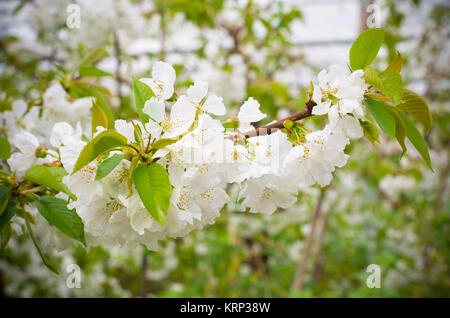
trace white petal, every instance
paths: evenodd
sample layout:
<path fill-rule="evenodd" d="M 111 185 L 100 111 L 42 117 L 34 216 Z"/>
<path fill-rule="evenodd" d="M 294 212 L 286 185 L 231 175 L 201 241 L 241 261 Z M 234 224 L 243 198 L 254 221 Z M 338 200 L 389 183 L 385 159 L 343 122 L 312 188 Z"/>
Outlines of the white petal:
<path fill-rule="evenodd" d="M 157 122 L 159 123 L 163 121 L 164 120 L 165 110 L 165 105 L 163 101 L 157 98 L 153 97 L 150 100 L 146 101 L 143 110 L 144 113 L 148 115 Z"/>
<path fill-rule="evenodd" d="M 223 101 L 222 97 L 221 97 L 214 95 L 209 95 L 202 107 L 203 110 L 209 113 L 219 116 L 225 115 L 226 111 Z"/>
<path fill-rule="evenodd" d="M 53 147 L 57 148 L 61 146 L 61 144 L 64 144 L 64 139 L 65 141 L 66 136 L 72 136 L 74 131 L 71 125 L 65 122 L 59 122 L 61 123 L 56 123 L 53 127 L 52 132 L 50 138 L 50 143 Z"/>
<path fill-rule="evenodd" d="M 170 151 L 170 150 L 166 148 L 161 148 L 163 149 L 159 149 L 153 154 L 152 158 L 162 158 L 166 156 Z"/>
<path fill-rule="evenodd" d="M 162 138 L 170 138 L 178 136 L 186 132 L 191 126 L 195 118 L 196 111 L 196 107 L 190 102 L 188 100 L 185 95 L 182 95 L 172 107 L 170 118 L 169 126 Z"/>
<path fill-rule="evenodd" d="M 61 84 L 57 83 L 48 88 L 45 92 L 43 97 L 43 101 L 44 107 L 49 107 L 51 108 L 58 107 L 58 104 L 65 100 L 67 94 L 63 87 L 62 88 Z"/>
<path fill-rule="evenodd" d="M 199 81 L 195 81 L 193 85 L 188 88 L 187 93 L 187 98 L 192 102 L 196 104 L 200 103 L 201 100 L 206 96 L 208 89 L 208 84 L 207 82 Z"/>
<path fill-rule="evenodd" d="M 266 115 L 261 112 L 259 108 L 260 104 L 256 100 L 251 97 L 241 106 L 238 116 L 239 121 L 241 121 L 245 123 L 249 123 L 256 122 L 266 117 Z"/>
<path fill-rule="evenodd" d="M 162 127 L 158 124 L 156 122 L 150 121 L 149 122 L 145 124 L 145 130 L 151 135 L 152 139 L 158 139 L 160 136 L 162 132 Z"/>
<path fill-rule="evenodd" d="M 331 101 L 327 101 L 325 102 L 319 103 L 315 106 L 313 107 L 312 112 L 313 115 L 320 115 L 328 113 L 329 109 L 330 109 Z"/>
<path fill-rule="evenodd" d="M 36 150 L 39 146 L 39 142 L 37 138 L 32 134 L 28 132 L 24 131 L 22 131 L 13 136 L 12 143 L 23 153 L 28 155 L 33 156 Z"/>
<path fill-rule="evenodd" d="M 115 130 L 127 138 L 129 142 L 135 142 L 134 132 L 134 128 L 132 123 L 125 120 L 116 120 L 115 123 Z"/>
<path fill-rule="evenodd" d="M 149 214 L 145 209 L 137 209 L 130 217 L 130 224 L 134 231 L 136 231 L 139 235 L 143 235 L 145 231 L 145 229 L 150 228 L 153 222 L 153 220 Z M 131 209 L 128 209 L 128 214 L 130 210 Z"/>
<path fill-rule="evenodd" d="M 23 172 L 24 172 L 30 168 L 33 164 L 35 158 L 32 156 L 22 153 L 16 152 L 11 155 L 11 156 L 7 161 L 7 162 L 10 167 L 11 171 L 16 172 L 17 172 L 18 176 L 21 177 Z"/>
<path fill-rule="evenodd" d="M 27 105 L 23 100 L 19 100 L 12 103 L 12 112 L 14 113 L 15 117 L 20 118 L 24 115 L 27 109 Z"/>
<path fill-rule="evenodd" d="M 77 115 L 77 117 L 88 115 L 90 111 L 93 104 L 93 98 L 91 97 L 84 97 L 86 98 L 81 98 L 74 101 L 71 105 L 71 109 L 70 109 L 73 113 Z"/>
<path fill-rule="evenodd" d="M 170 63 L 160 61 L 154 64 L 152 71 L 152 76 L 155 81 L 162 81 L 166 83 L 167 84 L 173 85 L 175 81 L 176 75 L 175 71 L 173 67 Z"/>
<path fill-rule="evenodd" d="M 40 121 L 39 118 L 40 108 L 38 107 L 31 107 L 31 109 L 27 112 L 23 118 L 23 121 L 27 130 L 30 131 L 38 125 L 39 125 Z"/>
<path fill-rule="evenodd" d="M 171 64 L 164 62 L 158 61 L 153 67 L 152 73 L 152 77 L 154 82 L 160 89 L 156 93 L 154 89 L 155 94 L 165 100 L 169 98 L 173 95 L 173 86 L 175 82 L 176 74 L 174 69 Z"/>
<path fill-rule="evenodd" d="M 249 123 L 241 122 L 239 123 L 239 127 L 238 129 L 240 133 L 244 133 L 255 129 L 255 127 Z"/>

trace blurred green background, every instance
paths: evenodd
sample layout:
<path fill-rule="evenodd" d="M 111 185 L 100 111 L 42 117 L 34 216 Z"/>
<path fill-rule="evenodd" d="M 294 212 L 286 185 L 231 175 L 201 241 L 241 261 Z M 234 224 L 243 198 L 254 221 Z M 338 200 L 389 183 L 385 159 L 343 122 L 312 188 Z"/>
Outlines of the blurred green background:
<path fill-rule="evenodd" d="M 229 187 L 231 202 L 225 206 L 215 224 L 181 239 L 169 239 L 161 243 L 160 251 L 151 252 L 142 247 L 133 250 L 96 247 L 86 251 L 79 247 L 60 252 L 50 250 L 46 251 L 62 269 L 59 277 L 45 268 L 29 240 L 19 234 L 0 255 L 0 296 L 31 297 L 407 297 L 450 297 L 450 203 L 449 199 L 450 111 L 449 97 L 450 63 L 450 9 L 448 1 L 332 1 L 171 0 L 161 1 L 120 0 L 82 1 L 21 0 L 0 3 L 0 111 L 10 109 L 13 100 L 37 101 L 52 81 L 60 81 L 66 86 L 70 85 L 67 75 L 90 48 L 103 47 L 111 54 L 96 66 L 113 74 L 90 83 L 116 118 L 134 118 L 136 114 L 130 92 L 131 76 L 149 76 L 154 61 L 164 60 L 173 64 L 177 72 L 176 91 L 182 91 L 195 80 L 208 80 L 211 91 L 223 97 L 232 115 L 247 97 L 251 96 L 259 100 L 270 121 L 299 110 L 305 102 L 310 80 L 314 80 L 319 70 L 333 63 L 347 64 L 349 48 L 356 36 L 367 27 L 367 21 L 376 22 L 388 32 L 377 64 L 384 66 L 400 51 L 404 57 L 403 77 L 407 86 L 422 95 L 429 104 L 433 117 L 433 125 L 427 138 L 434 171 L 428 170 L 413 147 L 400 159 L 401 148 L 395 142 L 380 135 L 381 143 L 373 146 L 366 140 L 355 141 L 345 150 L 350 156 L 348 164 L 335 172 L 334 182 L 325 189 L 311 188 L 301 192 L 296 205 L 268 216 L 244 213 L 237 202 L 237 188 Z M 68 273 L 63 269 L 74 262 L 82 269 L 81 288 L 69 289 L 66 284 Z M 372 263 L 381 267 L 381 288 L 368 289 L 366 269 Z M 81 28 L 68 28 L 67 5 L 77 3 L 81 11 Z M 293 278 L 300 269 L 302 285 L 300 290 L 292 290 Z M 321 127 L 323 118 L 308 120 L 309 128 Z"/>

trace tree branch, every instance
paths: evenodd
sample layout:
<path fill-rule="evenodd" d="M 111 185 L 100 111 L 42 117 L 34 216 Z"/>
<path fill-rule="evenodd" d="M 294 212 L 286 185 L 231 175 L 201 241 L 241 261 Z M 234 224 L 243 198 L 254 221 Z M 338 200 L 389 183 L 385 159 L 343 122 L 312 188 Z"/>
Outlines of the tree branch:
<path fill-rule="evenodd" d="M 256 136 L 264 135 L 268 135 L 277 130 L 284 128 L 284 123 L 286 120 L 297 121 L 301 119 L 313 116 L 312 111 L 313 107 L 317 105 L 316 103 L 311 100 L 305 103 L 305 107 L 299 112 L 275 122 L 265 126 L 259 127 L 253 130 L 240 134 L 236 134 L 229 137 L 234 139 L 240 136 L 244 138 L 248 138 Z"/>
<path fill-rule="evenodd" d="M 318 220 L 321 213 L 322 208 L 322 204 L 324 200 L 326 189 L 321 189 L 321 191 L 316 208 L 314 212 L 313 217 L 311 223 L 311 228 L 307 238 L 306 245 L 303 251 L 301 260 L 292 286 L 292 290 L 296 291 L 300 291 L 302 288 L 304 280 L 304 277 L 308 263 L 308 260 L 310 255 L 315 234 L 315 232 Z"/>
<path fill-rule="evenodd" d="M 117 64 L 116 75 L 116 82 L 118 95 L 119 101 L 119 105 L 123 104 L 122 103 L 122 94 L 121 90 L 122 80 L 120 72 L 121 64 L 121 50 L 120 41 L 118 35 L 116 31 L 115 30 L 113 34 L 114 40 L 114 51 Z"/>

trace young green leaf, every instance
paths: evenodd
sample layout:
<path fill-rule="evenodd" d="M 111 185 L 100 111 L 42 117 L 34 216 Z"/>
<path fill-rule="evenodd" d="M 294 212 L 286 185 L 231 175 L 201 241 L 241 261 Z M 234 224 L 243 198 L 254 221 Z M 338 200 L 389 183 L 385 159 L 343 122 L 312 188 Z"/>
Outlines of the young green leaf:
<path fill-rule="evenodd" d="M 36 224 L 34 217 L 31 213 L 27 211 L 23 208 L 22 207 L 18 207 L 16 211 L 16 215 L 29 222 L 33 224 Z"/>
<path fill-rule="evenodd" d="M 80 170 L 94 160 L 100 155 L 119 147 L 127 145 L 127 138 L 117 132 L 113 130 L 107 130 L 100 133 L 85 146 L 81 152 L 73 170 L 72 174 Z"/>
<path fill-rule="evenodd" d="M 152 146 L 153 149 L 160 149 L 168 146 L 178 141 L 179 139 L 179 137 L 175 137 L 173 138 L 168 138 L 160 139 L 153 143 Z"/>
<path fill-rule="evenodd" d="M 154 163 L 148 166 L 143 165 L 139 166 L 134 170 L 133 177 L 133 182 L 144 205 L 152 217 L 162 225 L 164 225 L 165 219 L 169 208 L 172 191 L 172 186 L 171 186 L 168 174 L 163 166 L 157 163 Z"/>
<path fill-rule="evenodd" d="M 400 52 L 397 52 L 397 55 L 395 59 L 391 61 L 391 62 L 387 68 L 385 69 L 388 70 L 395 70 L 399 72 L 401 71 L 403 62 L 403 58 Z"/>
<path fill-rule="evenodd" d="M 366 82 L 367 83 L 380 90 L 381 91 L 385 90 L 384 89 L 382 82 L 379 76 L 378 77 L 378 72 L 371 66 L 369 65 L 365 67 L 364 72 L 364 78 Z"/>
<path fill-rule="evenodd" d="M 149 86 L 139 81 L 137 78 L 133 77 L 133 89 L 135 101 L 135 104 L 137 112 L 140 118 L 143 123 L 147 123 L 149 120 L 149 116 L 143 112 L 143 109 L 146 101 L 150 99 L 150 98 L 154 96 L 153 92 Z"/>
<path fill-rule="evenodd" d="M 368 29 L 359 35 L 353 44 L 350 50 L 350 65 L 353 70 L 364 69 L 368 65 L 370 65 L 377 55 L 379 50 L 381 47 L 384 37 L 384 30 L 380 29 Z"/>
<path fill-rule="evenodd" d="M 402 153 L 401 156 L 405 153 L 407 149 L 405 144 L 406 132 L 405 126 L 402 120 L 398 114 L 393 107 L 386 104 L 384 104 L 386 108 L 390 111 L 394 118 L 396 123 L 396 137 L 402 149 Z"/>
<path fill-rule="evenodd" d="M 12 190 L 12 185 L 7 185 L 9 186 L 0 186 L 0 215 L 2 214 L 6 207 L 9 200 L 10 194 L 11 188 Z"/>
<path fill-rule="evenodd" d="M 70 84 L 69 90 L 70 96 L 76 98 L 80 98 L 88 96 L 91 96 L 95 98 L 97 104 L 100 106 L 107 117 L 109 123 L 114 123 L 114 117 L 112 112 L 107 101 L 106 96 L 109 92 L 102 87 L 91 84 L 86 83 L 77 81 Z M 107 128 L 112 128 L 111 126 Z"/>
<path fill-rule="evenodd" d="M 432 120 L 432 116 L 427 103 L 422 97 L 412 91 L 408 89 L 404 89 L 403 94 L 403 98 L 402 102 L 398 106 L 399 108 L 408 113 L 414 118 L 423 124 L 426 134 L 428 134 L 431 126 Z"/>
<path fill-rule="evenodd" d="M 67 209 L 67 201 L 48 195 L 41 197 L 35 201 L 36 206 L 41 215 L 52 225 L 68 236 L 79 241 L 85 245 L 84 226 L 83 222 L 74 209 Z"/>
<path fill-rule="evenodd" d="M 11 147 L 9 142 L 8 139 L 2 136 L 0 136 L 0 158 L 7 159 L 9 159 L 11 155 Z"/>
<path fill-rule="evenodd" d="M 106 115 L 102 108 L 96 103 L 94 101 L 92 109 L 92 136 L 96 133 L 98 125 L 107 129 L 108 127 L 108 120 Z"/>
<path fill-rule="evenodd" d="M 132 196 L 133 192 L 133 175 L 135 170 L 138 165 L 139 161 L 139 159 L 138 157 L 134 157 L 131 161 L 129 167 L 127 182 L 128 191 L 129 193 L 127 197 L 128 198 Z"/>
<path fill-rule="evenodd" d="M 403 95 L 403 85 L 401 76 L 399 72 L 395 70 L 387 70 L 379 73 L 379 77 L 383 85 L 383 89 L 382 90 L 384 94 L 391 98 L 392 101 L 395 105 L 401 102 Z"/>
<path fill-rule="evenodd" d="M 374 117 L 380 127 L 386 134 L 392 138 L 395 138 L 396 134 L 396 126 L 395 119 L 386 107 L 380 102 L 375 100 L 369 99 L 364 99 L 364 103 L 370 112 Z"/>
<path fill-rule="evenodd" d="M 113 171 L 116 166 L 120 163 L 122 159 L 124 159 L 125 155 L 121 154 L 116 154 L 106 159 L 100 163 L 97 169 L 95 180 L 99 180 L 103 178 Z"/>
<path fill-rule="evenodd" d="M 86 66 L 84 66 L 79 68 L 79 75 L 82 77 L 88 76 L 93 77 L 97 77 L 112 76 L 112 74 L 104 71 L 94 66 L 90 65 Z"/>
<path fill-rule="evenodd" d="M 109 55 L 107 51 L 105 49 L 101 48 L 94 48 L 88 52 L 80 62 L 79 65 L 79 70 L 86 66 L 92 65 L 94 64 L 105 57 Z"/>
<path fill-rule="evenodd" d="M 379 137 L 378 130 L 375 124 L 372 122 L 368 120 L 367 121 L 363 120 L 360 119 L 359 121 L 361 126 L 363 129 L 364 136 L 374 145 L 375 145 L 375 142 L 381 143 L 379 141 Z"/>
<path fill-rule="evenodd" d="M 430 169 L 432 170 L 431 162 L 427 146 L 423 138 L 413 122 L 409 119 L 407 115 L 401 110 L 397 108 L 396 110 L 403 122 L 405 126 L 406 131 L 406 135 L 411 142 L 418 151 Z"/>
<path fill-rule="evenodd" d="M 0 230 L 0 251 L 4 249 L 7 245 L 9 241 L 12 234 L 12 230 L 11 225 L 12 224 L 8 223 Z"/>
<path fill-rule="evenodd" d="M 16 213 L 17 207 L 17 203 L 15 202 L 10 201 L 7 205 L 4 212 L 0 216 L 0 232 L 3 228 Z"/>
<path fill-rule="evenodd" d="M 26 179 L 35 183 L 52 189 L 58 191 L 65 193 L 72 199 L 76 199 L 75 195 L 74 195 L 62 181 L 62 178 L 68 174 L 63 167 L 50 167 L 42 165 L 35 165 L 28 170 L 25 175 L 25 179 Z"/>

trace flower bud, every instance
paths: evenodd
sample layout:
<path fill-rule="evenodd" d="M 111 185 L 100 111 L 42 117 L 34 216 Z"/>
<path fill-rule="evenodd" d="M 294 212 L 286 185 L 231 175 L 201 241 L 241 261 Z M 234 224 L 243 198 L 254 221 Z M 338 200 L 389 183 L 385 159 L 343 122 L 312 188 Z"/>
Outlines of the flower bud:
<path fill-rule="evenodd" d="M 46 153 L 48 149 L 48 148 L 42 145 L 37 148 L 35 152 L 35 156 L 38 158 L 45 158 L 47 154 Z"/>
<path fill-rule="evenodd" d="M 291 129 L 294 125 L 294 122 L 291 120 L 286 120 L 283 122 L 283 126 L 287 129 Z"/>

